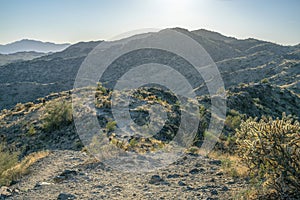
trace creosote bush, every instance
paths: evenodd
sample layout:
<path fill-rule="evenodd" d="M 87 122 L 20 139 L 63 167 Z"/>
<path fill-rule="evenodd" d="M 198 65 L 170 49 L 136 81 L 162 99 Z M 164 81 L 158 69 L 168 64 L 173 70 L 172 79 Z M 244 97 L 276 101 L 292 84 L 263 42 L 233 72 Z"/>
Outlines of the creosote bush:
<path fill-rule="evenodd" d="M 73 118 L 72 113 L 72 107 L 71 103 L 68 102 L 64 100 L 65 101 L 56 101 L 48 103 L 45 108 L 45 112 L 43 118 L 42 117 L 43 122 L 43 126 L 44 130 L 48 132 L 59 129 L 64 126 L 68 125 L 72 122 Z"/>
<path fill-rule="evenodd" d="M 275 119 L 263 117 L 259 122 L 256 118 L 250 118 L 242 122 L 236 133 L 238 148 L 238 154 L 250 169 L 250 175 L 258 182 L 262 182 L 263 188 L 270 192 L 275 192 L 278 199 L 291 199 L 300 196 L 300 129 L 299 122 L 291 119 L 291 117 L 283 114 L 282 119 Z"/>

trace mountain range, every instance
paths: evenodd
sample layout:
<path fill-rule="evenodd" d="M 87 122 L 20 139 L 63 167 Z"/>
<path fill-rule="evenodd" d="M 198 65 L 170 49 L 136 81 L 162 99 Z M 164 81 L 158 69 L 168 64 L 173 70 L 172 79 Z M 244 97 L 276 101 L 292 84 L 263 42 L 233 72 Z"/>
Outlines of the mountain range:
<path fill-rule="evenodd" d="M 300 93 L 299 86 L 300 46 L 284 46 L 264 41 L 253 39 L 240 40 L 232 37 L 228 37 L 215 32 L 201 29 L 194 31 L 189 31 L 184 29 L 176 28 L 175 30 L 179 31 L 191 37 L 202 45 L 216 63 L 223 79 L 226 89 L 242 83 L 257 83 L 263 80 L 281 87 L 286 88 L 298 94 Z M 102 41 L 94 41 L 92 42 L 81 42 L 70 46 L 65 50 L 41 57 L 28 61 L 13 63 L 0 67 L 1 72 L 0 77 L 0 94 L 1 98 L 0 109 L 11 108 L 18 103 L 23 103 L 36 100 L 38 98 L 43 97 L 51 93 L 72 89 L 77 72 L 81 64 L 90 51 Z M 125 68 L 125 65 L 119 65 L 116 69 L 106 76 L 107 81 L 111 81 L 118 76 L 121 68 Z M 197 88 L 201 94 L 205 94 L 205 86 Z M 157 60 L 162 60 L 168 55 L 158 55 Z"/>
<path fill-rule="evenodd" d="M 0 45 L 0 54 L 10 54 L 20 52 L 28 52 L 32 51 L 42 53 L 56 52 L 61 51 L 71 45 L 68 43 L 61 44 L 57 44 L 49 42 L 45 42 L 34 40 L 26 39 L 22 39 L 22 40 L 3 45 Z"/>

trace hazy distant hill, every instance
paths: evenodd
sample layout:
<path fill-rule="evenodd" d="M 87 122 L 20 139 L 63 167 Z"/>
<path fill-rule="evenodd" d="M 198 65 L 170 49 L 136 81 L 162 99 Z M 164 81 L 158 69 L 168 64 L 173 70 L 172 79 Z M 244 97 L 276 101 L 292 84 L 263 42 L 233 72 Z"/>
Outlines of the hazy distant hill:
<path fill-rule="evenodd" d="M 184 29 L 176 28 L 176 30 L 188 35 L 200 43 L 211 56 L 216 63 L 222 76 L 226 89 L 244 83 L 258 83 L 262 81 L 284 88 L 288 89 L 295 93 L 300 94 L 300 46 L 283 46 L 268 42 L 252 39 L 241 40 L 234 38 L 225 36 L 218 33 L 205 30 L 188 31 Z M 72 89 L 77 72 L 82 62 L 91 50 L 101 42 L 95 42 L 79 43 L 69 47 L 64 51 L 55 53 L 29 61 L 13 63 L 0 67 L 0 95 L 1 99 L 0 104 L 0 109 L 6 108 L 10 108 L 19 102 L 25 103 L 47 95 L 53 92 L 58 92 Z M 158 53 L 154 50 L 144 50 L 148 52 L 139 51 L 139 55 L 129 54 L 123 58 L 127 62 L 114 62 L 111 67 L 115 70 L 112 70 L 104 76 L 103 81 L 111 82 L 115 80 L 126 67 L 130 67 L 138 57 L 143 55 L 150 56 L 149 59 L 156 59 L 157 62 L 165 62 L 171 59 L 170 55 L 162 54 Z M 205 84 L 199 80 L 195 80 L 199 86 L 196 90 L 201 94 L 205 94 L 206 90 Z M 184 63 L 181 67 L 185 68 Z"/>
<path fill-rule="evenodd" d="M 0 54 L 0 66 L 3 65 L 16 62 L 31 60 L 42 56 L 46 55 L 46 53 L 34 52 L 16 52 L 18 53 L 8 54 Z"/>
<path fill-rule="evenodd" d="M 32 101 L 40 97 L 43 97 L 53 92 L 57 92 L 71 89 L 73 85 L 76 74 L 82 62 L 88 54 L 99 42 L 91 42 L 83 43 L 83 42 L 71 46 L 61 52 L 55 53 L 28 61 L 12 63 L 0 67 L 0 111 L 4 108 L 10 108 L 14 105 L 20 102 L 22 103 Z"/>
<path fill-rule="evenodd" d="M 18 52 L 31 51 L 39 52 L 43 53 L 56 52 L 61 51 L 71 45 L 67 43 L 63 44 L 58 44 L 47 42 L 36 41 L 36 40 L 23 39 L 23 40 L 18 41 L 4 45 L 0 45 L 0 53 L 3 54 L 10 54 Z"/>

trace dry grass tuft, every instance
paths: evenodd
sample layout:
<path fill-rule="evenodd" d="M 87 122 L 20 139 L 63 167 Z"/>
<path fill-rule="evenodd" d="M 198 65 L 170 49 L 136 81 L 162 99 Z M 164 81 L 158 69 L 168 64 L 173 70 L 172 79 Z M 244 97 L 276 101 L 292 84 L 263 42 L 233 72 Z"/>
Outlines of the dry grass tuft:
<path fill-rule="evenodd" d="M 233 177 L 234 178 L 244 178 L 248 177 L 249 170 L 247 166 L 242 163 L 240 158 L 236 155 L 234 155 L 227 153 L 221 153 L 216 151 L 212 151 L 207 155 L 211 158 L 221 160 L 222 164 L 222 169 L 224 173 Z"/>
<path fill-rule="evenodd" d="M 0 185 L 10 185 L 12 181 L 20 179 L 23 175 L 25 175 L 29 173 L 29 167 L 39 160 L 49 155 L 49 151 L 44 151 L 40 152 L 36 152 L 29 155 L 25 157 L 22 161 L 18 162 L 17 163 L 17 158 L 16 154 L 6 153 L 5 157 L 2 157 L 7 161 L 12 160 L 5 170 L 1 171 L 0 176 Z"/>

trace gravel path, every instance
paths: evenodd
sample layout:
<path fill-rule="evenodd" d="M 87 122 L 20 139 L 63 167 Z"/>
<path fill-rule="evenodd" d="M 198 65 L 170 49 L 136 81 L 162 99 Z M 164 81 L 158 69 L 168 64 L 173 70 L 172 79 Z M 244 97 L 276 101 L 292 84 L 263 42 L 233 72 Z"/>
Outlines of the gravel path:
<path fill-rule="evenodd" d="M 127 173 L 113 170 L 104 166 L 101 162 L 91 162 L 92 160 L 86 153 L 77 151 L 54 151 L 47 157 L 34 164 L 31 168 L 31 173 L 25 177 L 11 188 L 14 191 L 12 196 L 6 199 L 104 199 L 208 199 L 231 199 L 232 192 L 243 188 L 247 185 L 245 180 L 234 180 L 223 173 L 221 167 L 221 161 L 187 154 L 176 162 L 161 170 L 147 173 Z"/>

